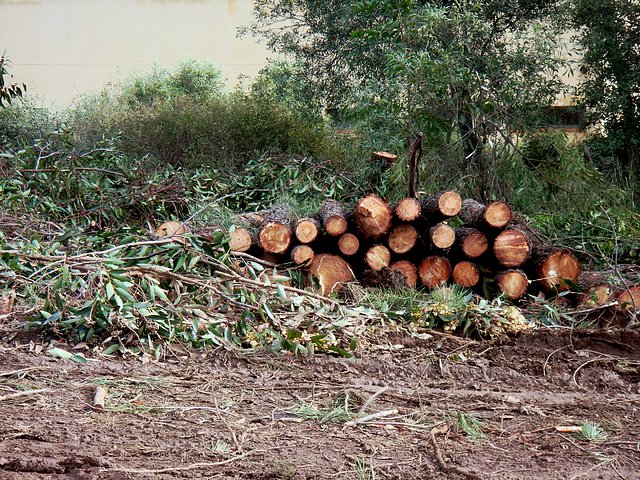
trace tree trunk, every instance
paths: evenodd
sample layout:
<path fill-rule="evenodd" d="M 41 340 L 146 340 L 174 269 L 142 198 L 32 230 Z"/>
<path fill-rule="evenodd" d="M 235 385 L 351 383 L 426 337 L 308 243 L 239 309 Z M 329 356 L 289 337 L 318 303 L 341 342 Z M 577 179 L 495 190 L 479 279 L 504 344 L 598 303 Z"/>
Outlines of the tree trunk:
<path fill-rule="evenodd" d="M 407 260 L 401 260 L 393 263 L 389 266 L 390 269 L 402 273 L 405 279 L 405 283 L 407 287 L 411 288 L 415 288 L 417 284 L 417 278 L 418 278 L 416 266 L 411 262 Z"/>
<path fill-rule="evenodd" d="M 445 223 L 441 222 L 431 227 L 429 235 L 431 243 L 435 248 L 440 249 L 446 249 L 451 247 L 455 242 L 456 237 L 454 229 Z"/>
<path fill-rule="evenodd" d="M 462 207 L 459 215 L 466 225 L 480 229 L 502 229 L 511 221 L 512 215 L 512 211 L 510 206 L 504 202 L 500 201 L 495 201 L 486 206 L 478 201 L 471 199 L 465 199 L 462 203 Z"/>
<path fill-rule="evenodd" d="M 524 265 L 531 255 L 531 245 L 527 234 L 519 229 L 511 228 L 501 232 L 496 238 L 493 245 L 493 254 L 500 264 L 508 268 L 516 268 Z"/>
<path fill-rule="evenodd" d="M 294 230 L 295 236 L 299 242 L 303 244 L 307 244 L 311 243 L 316 240 L 320 232 L 320 224 L 317 219 L 311 218 L 302 218 L 296 222 Z"/>
<path fill-rule="evenodd" d="M 365 257 L 365 263 L 374 271 L 379 271 L 383 268 L 388 267 L 390 263 L 391 257 L 391 252 L 387 248 L 382 245 L 374 245 L 366 252 Z"/>
<path fill-rule="evenodd" d="M 426 217 L 428 222 L 431 223 L 449 218 L 457 215 L 460 211 L 462 203 L 461 197 L 458 193 L 451 191 L 445 191 L 428 197 L 421 201 L 422 213 L 423 217 Z"/>
<path fill-rule="evenodd" d="M 418 182 L 419 184 L 419 172 L 418 167 L 422 152 L 422 141 L 423 135 L 421 132 L 413 142 L 409 162 L 409 180 L 408 197 L 416 197 Z"/>
<path fill-rule="evenodd" d="M 411 222 L 419 218 L 421 214 L 421 204 L 416 198 L 408 197 L 401 200 L 397 205 L 395 209 L 395 213 L 396 217 L 402 221 L 407 222 Z"/>
<path fill-rule="evenodd" d="M 496 278 L 498 289 L 506 298 L 513 300 L 519 299 L 526 294 L 528 287 L 528 279 L 526 274 L 521 270 L 515 269 L 511 269 L 502 272 L 497 275 Z"/>
<path fill-rule="evenodd" d="M 369 195 L 359 200 L 357 203 L 353 213 L 358 230 L 364 237 L 377 239 L 385 235 L 390 228 L 393 216 L 392 212 L 387 202 L 374 195 Z"/>
<path fill-rule="evenodd" d="M 347 222 L 343 205 L 335 200 L 325 199 L 321 205 L 320 214 L 325 231 L 331 236 L 338 237 L 344 234 L 347 229 Z"/>
<path fill-rule="evenodd" d="M 454 266 L 452 274 L 453 282 L 460 286 L 467 288 L 473 288 L 480 282 L 480 271 L 474 263 L 467 261 L 461 261 Z"/>
<path fill-rule="evenodd" d="M 314 256 L 309 266 L 308 280 L 310 285 L 318 289 L 321 294 L 326 296 L 341 289 L 343 284 L 354 280 L 354 274 L 349 264 L 340 256 L 328 254 L 319 254 Z"/>
<path fill-rule="evenodd" d="M 485 234 L 475 228 L 465 227 L 458 227 L 455 232 L 458 244 L 462 253 L 468 258 L 477 258 L 486 253 L 489 247 L 489 243 Z"/>
<path fill-rule="evenodd" d="M 414 248 L 418 240 L 418 234 L 415 228 L 407 224 L 401 224 L 394 227 L 389 234 L 388 243 L 390 250 L 397 254 L 403 254 L 408 252 Z"/>
<path fill-rule="evenodd" d="M 269 253 L 282 254 L 286 252 L 291 244 L 292 234 L 291 223 L 292 225 L 292 215 L 289 209 L 283 206 L 276 206 L 266 215 L 259 232 L 259 244 L 264 251 Z"/>
<path fill-rule="evenodd" d="M 360 247 L 360 243 L 358 237 L 351 233 L 344 233 L 340 238 L 338 242 L 338 248 L 341 253 L 346 256 L 350 256 L 354 255 L 359 251 Z"/>
<path fill-rule="evenodd" d="M 451 265 L 448 259 L 442 256 L 432 255 L 434 256 L 429 256 L 422 260 L 418 269 L 419 276 L 423 285 L 430 289 L 443 285 L 448 281 L 451 275 Z"/>

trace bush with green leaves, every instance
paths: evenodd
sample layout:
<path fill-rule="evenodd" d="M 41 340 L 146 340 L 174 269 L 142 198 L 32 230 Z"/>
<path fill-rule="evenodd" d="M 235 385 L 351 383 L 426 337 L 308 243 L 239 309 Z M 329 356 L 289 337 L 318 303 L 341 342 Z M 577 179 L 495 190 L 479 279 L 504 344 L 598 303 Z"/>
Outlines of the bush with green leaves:
<path fill-rule="evenodd" d="M 163 163 L 172 165 L 206 166 L 225 171 L 239 171 L 247 160 L 263 153 L 297 153 L 322 158 L 334 158 L 342 156 L 340 150 L 335 146 L 325 122 L 316 118 L 312 120 L 278 98 L 270 89 L 262 88 L 246 91 L 239 89 L 230 92 L 222 89 L 218 71 L 207 65 L 203 66 L 192 62 L 181 65 L 175 72 L 156 71 L 148 75 L 135 78 L 125 84 L 110 88 L 83 100 L 72 112 L 71 119 L 77 142 L 86 148 L 105 138 L 117 138 L 123 150 L 132 155 L 141 157 L 150 154 Z"/>

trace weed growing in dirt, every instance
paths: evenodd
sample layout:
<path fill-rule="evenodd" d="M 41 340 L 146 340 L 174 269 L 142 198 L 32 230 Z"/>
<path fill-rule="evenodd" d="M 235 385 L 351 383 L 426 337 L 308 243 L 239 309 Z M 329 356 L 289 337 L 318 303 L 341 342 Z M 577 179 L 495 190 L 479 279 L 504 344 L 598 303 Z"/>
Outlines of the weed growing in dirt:
<path fill-rule="evenodd" d="M 607 434 L 598 423 L 586 421 L 581 425 L 581 430 L 578 435 L 582 440 L 589 441 L 601 441 L 606 440 L 608 436 Z"/>
<path fill-rule="evenodd" d="M 306 402 L 301 402 L 296 405 L 289 411 L 294 415 L 303 419 L 320 421 L 322 423 L 332 422 L 343 423 L 353 419 L 361 408 L 364 403 L 364 398 L 360 393 L 352 391 L 345 391 L 335 397 L 329 405 L 322 407 Z"/>
<path fill-rule="evenodd" d="M 358 458 L 355 466 L 356 472 L 356 476 L 357 480 L 375 480 L 376 476 L 375 475 L 375 469 L 371 463 L 362 458 Z"/>
<path fill-rule="evenodd" d="M 462 412 L 457 412 L 457 424 L 458 428 L 464 432 L 467 436 L 469 438 L 473 440 L 478 440 L 485 439 L 487 436 L 483 429 L 483 424 L 481 420 L 476 416 L 472 414 L 466 414 Z"/>

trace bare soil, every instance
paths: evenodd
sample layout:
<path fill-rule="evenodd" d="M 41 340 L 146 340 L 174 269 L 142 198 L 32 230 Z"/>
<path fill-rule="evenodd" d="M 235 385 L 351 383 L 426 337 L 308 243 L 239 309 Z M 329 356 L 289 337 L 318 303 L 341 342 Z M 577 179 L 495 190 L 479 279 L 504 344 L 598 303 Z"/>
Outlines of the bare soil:
<path fill-rule="evenodd" d="M 285 479 L 640 479 L 640 339 L 638 333 L 594 331 L 540 330 L 505 342 L 482 342 L 439 336 L 429 339 L 395 338 L 385 347 L 363 358 L 349 360 L 318 355 L 311 358 L 294 358 L 281 355 L 235 354 L 222 351 L 188 352 L 178 349 L 160 363 L 147 359 L 89 358 L 87 365 L 50 357 L 36 339 L 15 337 L 0 344 L 0 479 L 168 479 L 172 478 Z M 579 426 L 587 420 L 599 424 L 607 438 L 587 440 L 575 433 L 558 431 L 556 427 Z M 308 418 L 313 406 L 323 413 L 341 407 L 346 400 L 352 421 Z M 460 426 L 458 412 L 479 418 L 481 433 L 469 436 Z M 108 390 L 105 409 L 93 408 L 93 395 L 98 384 Z"/>

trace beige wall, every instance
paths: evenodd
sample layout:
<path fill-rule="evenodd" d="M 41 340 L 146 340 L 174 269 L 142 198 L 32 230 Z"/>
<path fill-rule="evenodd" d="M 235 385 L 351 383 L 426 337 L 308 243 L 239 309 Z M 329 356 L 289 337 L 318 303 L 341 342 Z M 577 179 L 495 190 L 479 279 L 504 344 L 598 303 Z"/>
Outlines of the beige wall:
<path fill-rule="evenodd" d="M 0 0 L 0 17 L 3 21 L 0 33 L 0 52 L 4 49 L 12 62 L 10 68 L 15 80 L 27 83 L 29 91 L 44 100 L 59 105 L 67 105 L 79 94 L 98 90 L 108 82 L 119 81 L 134 72 L 149 70 L 153 64 L 170 67 L 187 58 L 214 62 L 221 66 L 225 76 L 232 84 L 240 74 L 252 76 L 265 64 L 267 53 L 266 48 L 257 44 L 253 38 L 236 39 L 236 27 L 250 23 L 252 0 Z"/>

